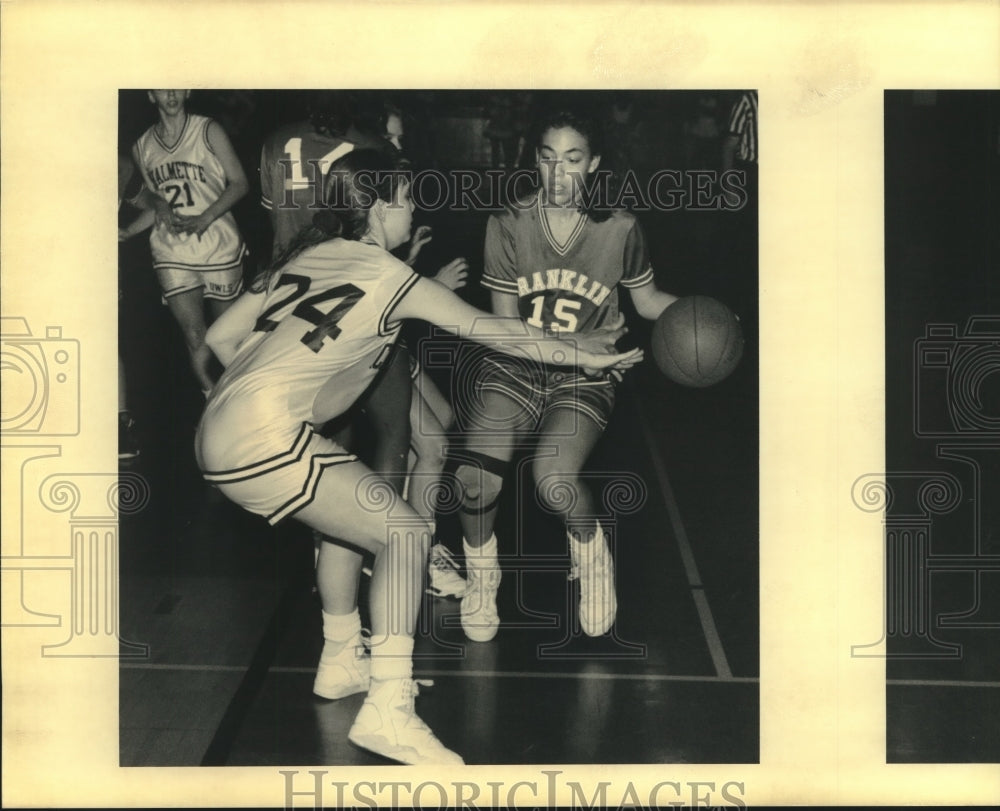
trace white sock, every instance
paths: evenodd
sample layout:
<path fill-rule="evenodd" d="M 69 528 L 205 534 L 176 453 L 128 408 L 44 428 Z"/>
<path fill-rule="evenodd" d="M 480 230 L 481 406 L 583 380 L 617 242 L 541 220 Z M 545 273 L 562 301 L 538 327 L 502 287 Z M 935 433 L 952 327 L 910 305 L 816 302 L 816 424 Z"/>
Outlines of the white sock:
<path fill-rule="evenodd" d="M 567 531 L 567 536 L 569 540 L 571 549 L 576 557 L 586 562 L 602 557 L 606 554 L 606 543 L 601 525 L 597 522 L 596 529 L 593 533 L 593 537 L 588 542 L 582 542 L 576 539 L 573 534 Z M 581 533 L 586 535 L 591 533 Z"/>
<path fill-rule="evenodd" d="M 466 564 L 467 568 L 472 567 L 481 569 L 494 568 L 497 566 L 497 560 L 498 542 L 494 532 L 487 541 L 480 547 L 472 547 L 463 537 L 463 548 L 466 560 Z"/>
<path fill-rule="evenodd" d="M 371 649 L 372 657 L 371 672 L 372 678 L 381 681 L 399 679 L 409 679 L 412 675 L 412 657 L 414 645 L 414 638 L 407 635 L 389 634 L 378 638 L 373 638 Z"/>
<path fill-rule="evenodd" d="M 336 615 L 322 612 L 323 624 L 324 647 L 321 656 L 321 661 L 332 659 L 342 652 L 344 645 L 359 636 L 361 629 L 360 614 L 356 607 L 350 614 Z"/>

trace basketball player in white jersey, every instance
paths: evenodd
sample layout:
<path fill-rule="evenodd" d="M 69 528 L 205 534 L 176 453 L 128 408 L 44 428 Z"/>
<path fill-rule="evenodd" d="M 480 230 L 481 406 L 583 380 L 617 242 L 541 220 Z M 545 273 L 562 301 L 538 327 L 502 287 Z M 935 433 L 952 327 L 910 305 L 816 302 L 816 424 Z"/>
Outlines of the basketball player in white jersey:
<path fill-rule="evenodd" d="M 210 391 L 213 383 L 209 368 L 212 354 L 204 342 L 206 328 L 204 301 L 209 300 L 214 318 L 221 314 L 242 291 L 243 261 L 248 252 L 230 209 L 248 192 L 248 181 L 226 133 L 217 121 L 185 111 L 190 90 L 150 90 L 149 101 L 156 106 L 159 120 L 133 146 L 133 159 L 140 170 L 147 188 L 156 196 L 157 219 L 150 236 L 154 267 L 166 302 L 181 329 L 196 379 L 204 392 Z"/>
<path fill-rule="evenodd" d="M 269 134 L 262 145 L 260 162 L 261 204 L 267 212 L 273 235 L 272 260 L 277 260 L 303 228 L 311 226 L 314 213 L 323 207 L 323 180 L 333 162 L 357 148 L 374 148 L 392 155 L 397 161 L 401 157 L 402 115 L 395 107 L 380 120 L 385 129 L 384 137 L 376 128 L 353 126 L 354 114 L 345 92 L 325 90 L 310 94 L 308 119 L 286 125 Z M 374 435 L 372 465 L 401 495 L 406 488 L 409 501 L 424 518 L 434 521 L 433 499 L 446 456 L 446 431 L 452 420 L 447 403 L 404 345 L 399 344 L 365 396 L 363 407 Z M 429 565 L 429 591 L 440 596 L 460 596 L 466 586 L 451 556 L 442 545 L 434 545 Z M 468 265 L 461 257 L 442 267 L 434 278 L 454 290 L 465 285 Z M 422 226 L 412 238 L 406 264 L 413 265 L 423 245 L 431 239 L 430 227 Z M 314 686 L 319 695 L 326 696 L 326 687 L 321 681 Z M 344 566 L 356 563 L 353 558 L 344 561 Z"/>
<path fill-rule="evenodd" d="M 588 636 L 608 633 L 617 613 L 613 564 L 590 493 L 579 474 L 606 425 L 616 399 L 613 375 L 587 375 L 494 356 L 485 358 L 475 379 L 472 422 L 456 473 L 466 492 L 461 510 L 468 586 L 462 599 L 461 620 L 466 636 L 475 641 L 489 641 L 500 627 L 495 600 L 501 576 L 493 530 L 503 479 L 517 440 L 530 436 L 551 452 L 539 454 L 532 465 L 538 496 L 546 509 L 564 519 L 573 566 L 571 575 L 580 581 L 579 625 Z M 583 336 L 619 317 L 619 286 L 628 291 L 639 315 L 654 320 L 677 298 L 656 288 L 641 226 L 631 213 L 607 208 L 607 201 L 588 195 L 588 182 L 601 163 L 600 127 L 592 117 L 554 111 L 536 126 L 540 187 L 488 221 L 482 284 L 491 291 L 493 312 L 563 335 Z"/>
<path fill-rule="evenodd" d="M 412 654 L 430 533 L 428 525 L 401 499 L 380 505 L 368 497 L 379 477 L 336 443 L 317 434 L 313 428 L 346 411 L 369 384 L 398 336 L 403 318 L 422 319 L 505 352 L 533 356 L 544 363 L 625 369 L 641 360 L 641 351 L 607 355 L 623 330 L 609 329 L 572 342 L 552 338 L 514 318 L 495 318 L 468 305 L 443 285 L 418 275 L 388 252 L 410 238 L 412 206 L 406 181 L 386 156 L 371 150 L 355 150 L 337 161 L 330 170 L 325 199 L 332 207 L 316 216 L 316 226 L 299 236 L 281 266 L 255 284 L 209 330 L 208 343 L 226 368 L 207 404 L 196 438 L 196 456 L 206 478 L 234 502 L 274 523 L 293 516 L 314 529 L 376 555 L 370 593 L 371 657 L 362 655 L 356 579 L 346 583 L 326 553 L 335 545 L 324 542 L 317 567 L 317 584 L 323 608 L 324 648 L 319 665 L 340 679 L 340 696 L 368 692 L 348 736 L 354 744 L 405 763 L 462 763 L 461 757 L 444 746 L 415 714 Z"/>

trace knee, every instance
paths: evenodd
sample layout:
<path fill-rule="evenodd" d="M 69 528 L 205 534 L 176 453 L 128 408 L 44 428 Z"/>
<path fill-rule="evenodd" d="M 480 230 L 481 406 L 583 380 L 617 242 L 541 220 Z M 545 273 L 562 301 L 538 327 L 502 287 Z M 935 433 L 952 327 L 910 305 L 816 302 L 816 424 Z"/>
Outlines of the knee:
<path fill-rule="evenodd" d="M 416 430 L 412 435 L 411 444 L 422 466 L 439 471 L 444 467 L 448 451 L 448 442 L 447 437 L 440 435 L 426 435 Z"/>
<path fill-rule="evenodd" d="M 577 472 L 554 469 L 550 464 L 535 464 L 534 469 L 534 477 L 536 485 L 536 495 L 541 507 L 551 513 L 570 516 L 583 495 L 583 485 Z"/>
<path fill-rule="evenodd" d="M 409 523 L 395 530 L 390 524 L 382 551 L 387 551 L 391 554 L 400 554 L 422 565 L 428 554 L 431 542 L 431 530 L 424 522 L 417 525 Z"/>
<path fill-rule="evenodd" d="M 484 509 L 489 509 L 499 497 L 502 487 L 503 480 L 501 476 L 486 471 L 477 465 L 469 464 L 460 464 L 456 471 L 456 478 L 461 488 L 463 509 L 474 512 Z"/>

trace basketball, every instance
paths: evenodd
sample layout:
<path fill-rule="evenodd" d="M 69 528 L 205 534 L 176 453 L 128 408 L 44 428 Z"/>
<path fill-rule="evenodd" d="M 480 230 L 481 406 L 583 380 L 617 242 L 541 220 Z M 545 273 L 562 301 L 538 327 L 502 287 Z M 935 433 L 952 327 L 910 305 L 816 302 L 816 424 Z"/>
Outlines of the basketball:
<path fill-rule="evenodd" d="M 744 342 L 740 324 L 734 313 L 723 303 L 711 297 L 697 295 L 680 298 L 663 311 L 652 328 L 651 349 L 655 362 L 664 375 L 682 385 L 700 388 L 716 384 L 728 377 L 736 367 L 742 357 Z"/>

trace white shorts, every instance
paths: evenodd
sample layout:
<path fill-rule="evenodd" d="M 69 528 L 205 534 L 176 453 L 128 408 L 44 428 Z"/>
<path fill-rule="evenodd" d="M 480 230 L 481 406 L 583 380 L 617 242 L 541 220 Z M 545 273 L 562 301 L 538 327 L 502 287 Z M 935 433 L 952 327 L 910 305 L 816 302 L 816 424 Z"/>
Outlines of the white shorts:
<path fill-rule="evenodd" d="M 203 289 L 203 298 L 230 301 L 239 296 L 243 288 L 243 269 L 241 265 L 228 269 L 204 271 L 183 269 L 171 267 L 158 267 L 156 271 L 164 300 L 176 295 L 198 289 Z"/>
<path fill-rule="evenodd" d="M 251 512 L 263 516 L 273 525 L 290 516 L 312 502 L 322 473 L 327 467 L 357 461 L 357 457 L 330 439 L 321 436 L 305 423 L 291 445 L 257 462 L 230 469 L 212 470 L 212 459 L 204 459 L 198 454 L 205 480 L 217 486 L 230 500 Z M 199 450 L 205 446 L 198 440 Z"/>

